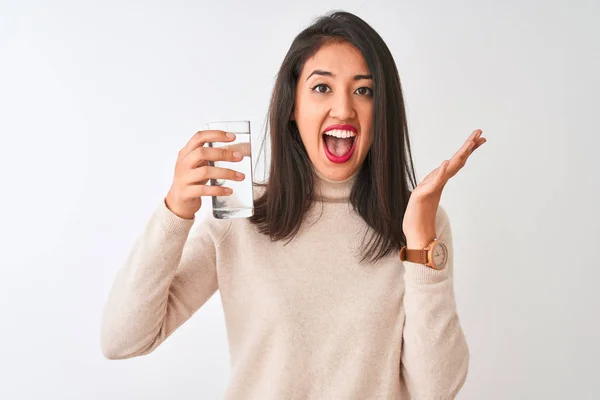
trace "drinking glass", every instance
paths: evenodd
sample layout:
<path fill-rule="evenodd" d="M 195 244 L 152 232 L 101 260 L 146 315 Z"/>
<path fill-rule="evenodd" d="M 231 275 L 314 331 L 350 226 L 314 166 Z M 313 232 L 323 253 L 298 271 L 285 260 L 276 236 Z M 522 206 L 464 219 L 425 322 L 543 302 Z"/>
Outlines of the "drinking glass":
<path fill-rule="evenodd" d="M 210 179 L 210 185 L 228 187 L 233 190 L 232 194 L 227 196 L 212 196 L 212 200 L 213 214 L 215 218 L 223 219 L 232 218 L 246 218 L 252 216 L 254 212 L 253 183 L 252 168 L 250 121 L 220 121 L 207 124 L 207 130 L 220 130 L 232 133 L 237 136 L 233 142 L 216 142 L 208 143 L 209 147 L 216 148 L 226 148 L 233 151 L 237 151 L 241 152 L 243 157 L 241 161 L 232 162 L 226 161 L 209 161 L 209 165 L 217 167 L 231 169 L 243 173 L 246 177 L 241 181 L 237 181 L 222 179 Z"/>

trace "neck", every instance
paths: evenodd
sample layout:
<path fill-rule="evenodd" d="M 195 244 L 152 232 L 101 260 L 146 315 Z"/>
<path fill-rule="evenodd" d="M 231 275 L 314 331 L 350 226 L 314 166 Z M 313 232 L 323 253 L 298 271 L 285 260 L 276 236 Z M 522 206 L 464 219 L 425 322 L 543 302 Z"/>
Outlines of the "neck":
<path fill-rule="evenodd" d="M 315 199 L 319 201 L 330 202 L 344 202 L 348 201 L 354 183 L 358 174 L 358 171 L 346 179 L 339 181 L 330 180 L 320 173 L 317 169 L 313 167 L 316 179 L 315 184 Z"/>

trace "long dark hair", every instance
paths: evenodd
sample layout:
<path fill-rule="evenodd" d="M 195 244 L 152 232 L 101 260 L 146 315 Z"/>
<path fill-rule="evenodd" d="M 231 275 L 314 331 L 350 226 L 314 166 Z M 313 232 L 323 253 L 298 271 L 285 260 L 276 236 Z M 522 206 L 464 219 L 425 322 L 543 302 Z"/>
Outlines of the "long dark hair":
<path fill-rule="evenodd" d="M 410 194 L 417 184 L 411 154 L 403 96 L 398 72 L 392 54 L 378 33 L 362 19 L 348 12 L 336 11 L 320 17 L 294 39 L 279 70 L 271 99 L 267 118 L 270 135 L 271 160 L 268 179 L 263 193 L 255 200 L 255 213 L 250 219 L 262 233 L 270 236 L 271 240 L 293 239 L 299 230 L 304 216 L 313 202 L 313 188 L 315 177 L 312 166 L 295 122 L 290 120 L 294 105 L 297 82 L 306 60 L 314 55 L 323 44 L 339 41 L 352 43 L 361 53 L 373 77 L 374 88 L 373 99 L 373 143 L 358 173 L 350 195 L 350 202 L 371 229 L 371 235 L 365 233 L 361 263 L 368 259 L 374 262 L 405 245 L 406 239 L 402 229 L 402 222 Z"/>

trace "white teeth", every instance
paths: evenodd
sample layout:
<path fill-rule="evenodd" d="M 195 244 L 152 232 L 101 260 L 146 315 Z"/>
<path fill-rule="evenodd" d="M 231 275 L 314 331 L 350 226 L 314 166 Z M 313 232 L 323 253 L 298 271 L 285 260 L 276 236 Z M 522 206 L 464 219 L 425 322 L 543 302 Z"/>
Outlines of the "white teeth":
<path fill-rule="evenodd" d="M 356 135 L 357 134 L 351 131 L 341 130 L 339 130 L 335 129 L 337 130 L 332 130 L 325 132 L 325 134 L 339 138 L 344 138 L 355 137 Z"/>

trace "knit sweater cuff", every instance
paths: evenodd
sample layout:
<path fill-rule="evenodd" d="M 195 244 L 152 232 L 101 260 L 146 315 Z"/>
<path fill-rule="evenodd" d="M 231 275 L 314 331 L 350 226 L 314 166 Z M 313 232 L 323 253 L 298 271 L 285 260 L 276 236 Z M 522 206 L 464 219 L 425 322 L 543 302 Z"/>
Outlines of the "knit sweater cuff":
<path fill-rule="evenodd" d="M 450 270 L 449 265 L 442 270 L 437 270 L 422 264 L 404 261 L 405 271 L 405 281 L 420 284 L 429 284 L 441 282 L 450 278 Z"/>
<path fill-rule="evenodd" d="M 156 212 L 156 217 L 157 217 L 161 227 L 165 233 L 172 235 L 187 236 L 196 218 L 189 219 L 181 218 L 170 210 L 166 205 L 166 200 L 163 199 Z"/>

